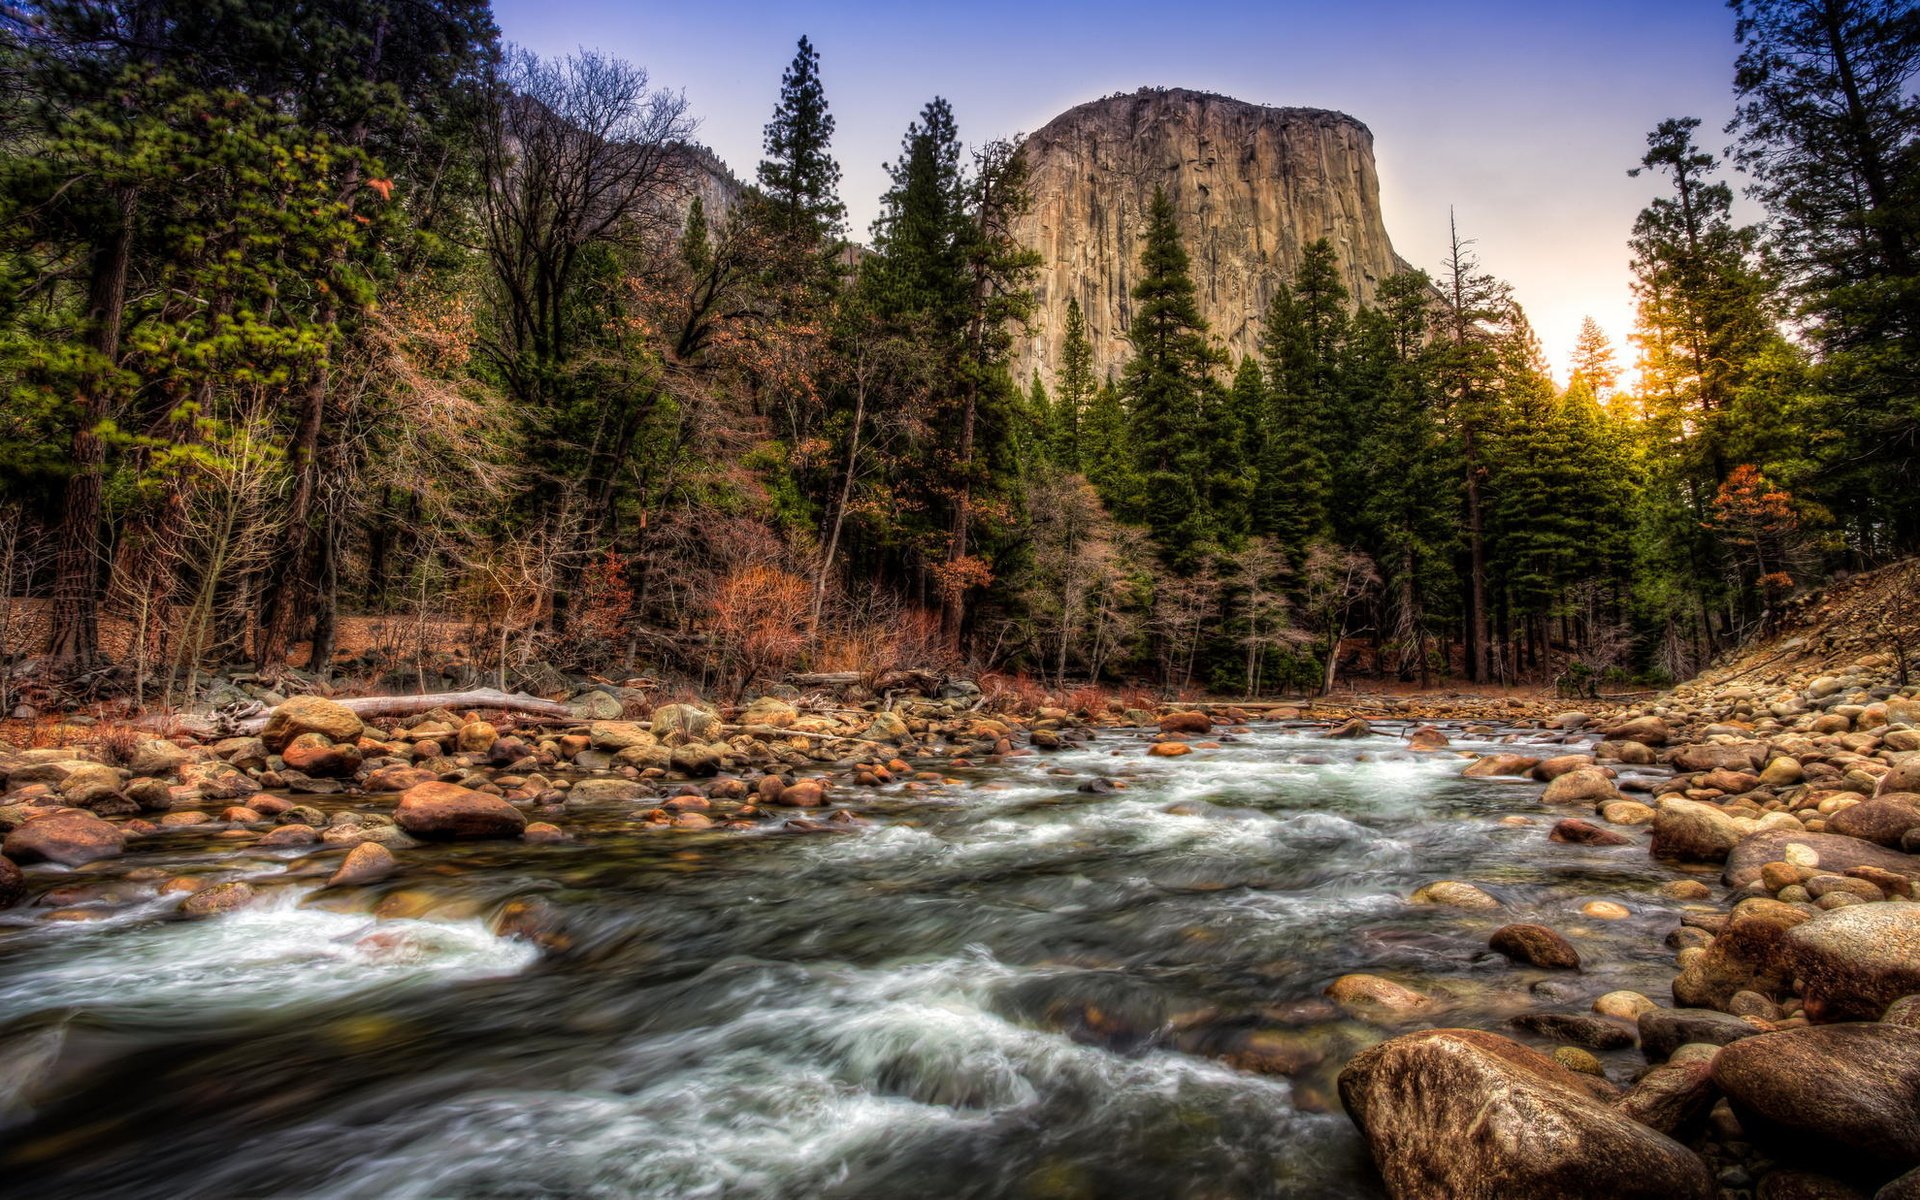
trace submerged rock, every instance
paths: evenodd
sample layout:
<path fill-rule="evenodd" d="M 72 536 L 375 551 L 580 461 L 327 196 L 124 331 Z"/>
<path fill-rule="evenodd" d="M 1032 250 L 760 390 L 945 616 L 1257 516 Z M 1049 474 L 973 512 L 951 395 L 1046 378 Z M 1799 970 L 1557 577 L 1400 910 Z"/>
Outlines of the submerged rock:
<path fill-rule="evenodd" d="M 1454 907 L 1475 910 L 1491 910 L 1501 908 L 1500 901 L 1473 884 L 1455 881 L 1438 881 L 1423 886 L 1414 892 L 1408 901 L 1412 904 Z"/>
<path fill-rule="evenodd" d="M 1680 1144 L 1608 1106 L 1611 1087 L 1504 1037 L 1473 1030 L 1441 1029 L 1403 1035 L 1361 1053 L 1341 1072 L 1338 1082 L 1342 1103 L 1362 1132 L 1392 1196 L 1412 1200 L 1441 1197 L 1546 1200 L 1709 1200 L 1715 1192 L 1706 1164 Z"/>
<path fill-rule="evenodd" d="M 1581 963 L 1577 951 L 1564 937 L 1546 926 L 1530 923 L 1518 923 L 1505 926 L 1495 931 L 1489 942 L 1490 948 L 1512 960 L 1550 969 L 1577 969 Z"/>

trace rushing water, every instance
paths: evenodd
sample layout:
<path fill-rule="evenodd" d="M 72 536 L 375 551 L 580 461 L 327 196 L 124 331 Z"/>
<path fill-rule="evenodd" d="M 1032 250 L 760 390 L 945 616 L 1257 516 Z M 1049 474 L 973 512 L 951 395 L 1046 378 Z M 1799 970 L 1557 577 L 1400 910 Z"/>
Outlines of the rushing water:
<path fill-rule="evenodd" d="M 1415 1023 L 1502 1027 L 1513 1014 L 1543 1008 L 1583 1012 L 1594 995 L 1623 986 L 1654 992 L 1672 976 L 1660 935 L 1676 918 L 1644 849 L 1553 845 L 1537 785 L 1462 778 L 1456 753 L 1411 753 L 1390 736 L 1346 742 L 1265 726 L 1177 760 L 1148 759 L 1141 736 L 1108 732 L 1083 749 L 961 770 L 947 783 L 864 791 L 850 803 L 867 824 L 832 836 L 640 830 L 622 804 L 568 818 L 576 840 L 556 845 L 485 844 L 402 853 L 406 871 L 371 890 L 322 891 L 339 852 L 227 850 L 207 831 L 171 833 L 100 869 L 73 873 L 71 921 L 15 913 L 0 946 L 0 1191 L 59 1196 L 616 1197 L 1360 1197 L 1380 1194 L 1331 1082 L 1349 1055 L 1401 1027 L 1344 1015 L 1321 997 L 1329 981 L 1350 970 L 1389 974 L 1439 998 Z M 1517 969 L 1485 950 L 1492 927 L 1536 919 L 1567 932 L 1588 962 L 1578 976 Z M 251 879 L 267 896 L 251 909 L 199 922 L 179 921 L 153 881 L 191 871 Z M 1403 897 L 1437 878 L 1475 880 L 1506 903 L 1498 914 L 1410 906 Z M 489 917 L 514 900 L 547 949 L 492 933 Z M 1589 899 L 1620 900 L 1634 915 L 1611 923 L 1581 915 Z M 1095 775 L 1126 782 L 1112 795 L 1076 791 Z"/>

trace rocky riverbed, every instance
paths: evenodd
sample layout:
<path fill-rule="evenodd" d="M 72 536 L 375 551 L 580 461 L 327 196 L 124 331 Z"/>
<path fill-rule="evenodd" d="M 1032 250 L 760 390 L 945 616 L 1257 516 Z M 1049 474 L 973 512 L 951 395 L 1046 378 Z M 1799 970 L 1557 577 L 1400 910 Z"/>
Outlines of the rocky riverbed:
<path fill-rule="evenodd" d="M 374 724 L 317 697 L 282 704 L 260 734 L 202 744 L 122 736 L 94 747 L 0 752 L 0 1059 L 0 1163 L 42 1195 L 871 1194 L 908 1187 L 982 1196 L 1176 1195 L 1904 1197 L 1920 1162 L 1920 858 L 1920 703 L 1869 658 L 1848 671 L 1764 690 L 1705 687 L 1622 712 L 1553 714 L 1479 701 L 1466 720 L 1412 706 L 1373 715 L 1234 710 L 981 715 L 971 695 L 822 710 L 768 697 L 736 711 L 678 703 L 631 721 L 606 693 L 579 698 L 577 719 L 522 725 L 501 714 L 441 712 Z"/>

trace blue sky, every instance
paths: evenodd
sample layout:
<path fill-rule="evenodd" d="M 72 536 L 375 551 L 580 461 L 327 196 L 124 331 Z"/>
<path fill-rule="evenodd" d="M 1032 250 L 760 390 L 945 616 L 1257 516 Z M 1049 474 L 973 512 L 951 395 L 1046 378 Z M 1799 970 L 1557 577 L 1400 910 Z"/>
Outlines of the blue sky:
<path fill-rule="evenodd" d="M 1625 176 L 1643 151 L 1645 133 L 1666 116 L 1701 116 L 1705 143 L 1718 151 L 1731 108 L 1732 14 L 1719 0 L 1622 0 L 1582 4 L 1493 0 L 1447 4 L 1376 0 L 1329 3 L 1143 3 L 799 4 L 636 0 L 494 0 L 505 38 L 547 55 L 591 46 L 640 63 L 658 85 L 684 90 L 700 121 L 699 138 L 750 179 L 781 75 L 802 32 L 819 47 L 853 231 L 864 238 L 903 130 L 935 93 L 952 101 L 963 136 L 973 143 L 1034 129 L 1076 103 L 1145 85 L 1187 86 L 1263 103 L 1339 109 L 1365 121 L 1374 132 L 1388 229 L 1402 257 L 1435 271 L 1444 255 L 1450 206 L 1489 269 L 1513 283 L 1560 374 L 1584 314 L 1601 321 L 1630 367 L 1632 316 L 1626 238 L 1655 182 Z"/>

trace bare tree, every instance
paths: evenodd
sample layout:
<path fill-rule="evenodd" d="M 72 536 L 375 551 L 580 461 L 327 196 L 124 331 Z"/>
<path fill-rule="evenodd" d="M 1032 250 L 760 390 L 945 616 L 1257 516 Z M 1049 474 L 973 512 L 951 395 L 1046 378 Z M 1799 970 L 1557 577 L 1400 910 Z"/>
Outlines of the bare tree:
<path fill-rule="evenodd" d="M 1245 650 L 1245 691 L 1249 698 L 1260 695 L 1262 668 L 1270 649 L 1298 643 L 1302 636 L 1288 625 L 1289 605 L 1280 585 L 1287 573 L 1286 555 L 1268 538 L 1254 536 L 1232 560 L 1232 570 L 1226 582 L 1235 595 L 1240 639 Z"/>
<path fill-rule="evenodd" d="M 1335 684 L 1341 644 L 1349 634 L 1352 615 L 1379 585 L 1380 579 L 1373 561 L 1363 553 L 1326 543 L 1315 543 L 1309 550 L 1300 572 L 1304 590 L 1302 606 L 1316 621 L 1318 634 L 1324 639 L 1326 647 L 1322 679 L 1322 694 L 1331 693 Z"/>

